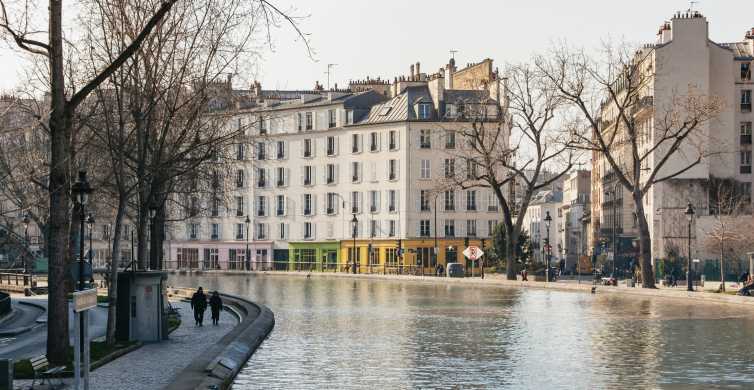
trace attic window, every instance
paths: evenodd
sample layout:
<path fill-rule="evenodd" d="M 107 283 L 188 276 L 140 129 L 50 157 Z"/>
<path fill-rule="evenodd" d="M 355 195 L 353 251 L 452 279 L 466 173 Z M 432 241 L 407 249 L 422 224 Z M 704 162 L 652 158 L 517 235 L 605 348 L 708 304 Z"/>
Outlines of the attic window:
<path fill-rule="evenodd" d="M 431 105 L 428 103 L 419 103 L 418 106 L 418 118 L 421 119 L 429 119 L 431 114 Z"/>
<path fill-rule="evenodd" d="M 380 110 L 378 114 L 378 115 L 383 116 L 387 116 L 390 112 L 392 108 L 391 106 L 383 106 Z"/>

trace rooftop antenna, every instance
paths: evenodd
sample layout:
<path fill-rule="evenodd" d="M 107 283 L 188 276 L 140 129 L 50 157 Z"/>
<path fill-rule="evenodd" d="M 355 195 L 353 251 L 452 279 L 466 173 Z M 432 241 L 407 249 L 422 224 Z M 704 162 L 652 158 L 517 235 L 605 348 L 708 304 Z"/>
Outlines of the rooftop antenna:
<path fill-rule="evenodd" d="M 327 71 L 325 72 L 327 75 L 327 89 L 330 90 L 330 84 L 331 76 L 333 72 L 332 71 L 333 68 L 339 64 L 327 64 Z"/>
<path fill-rule="evenodd" d="M 698 1 L 689 1 L 690 5 L 689 12 L 694 11 L 695 6 L 700 2 Z"/>
<path fill-rule="evenodd" d="M 451 54 L 453 60 L 455 58 L 455 54 L 459 52 L 458 50 L 451 50 L 449 51 Z"/>

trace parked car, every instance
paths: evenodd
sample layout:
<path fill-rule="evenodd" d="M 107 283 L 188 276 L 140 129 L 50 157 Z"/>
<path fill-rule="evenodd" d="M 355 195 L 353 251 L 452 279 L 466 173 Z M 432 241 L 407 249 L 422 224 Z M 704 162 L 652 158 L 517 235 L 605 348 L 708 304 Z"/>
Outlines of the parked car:
<path fill-rule="evenodd" d="M 458 277 L 463 278 L 465 275 L 465 271 L 463 265 L 460 263 L 448 263 L 447 266 L 446 273 L 447 277 Z"/>

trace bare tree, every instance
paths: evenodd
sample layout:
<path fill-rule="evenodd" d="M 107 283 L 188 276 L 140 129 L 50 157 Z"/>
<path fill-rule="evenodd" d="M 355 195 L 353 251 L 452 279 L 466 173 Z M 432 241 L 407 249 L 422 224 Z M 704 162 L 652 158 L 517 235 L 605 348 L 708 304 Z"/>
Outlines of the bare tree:
<path fill-rule="evenodd" d="M 557 125 L 557 114 L 562 102 L 537 69 L 529 64 L 511 65 L 506 71 L 507 83 L 505 103 L 500 107 L 491 107 L 488 102 L 477 99 L 463 102 L 464 111 L 459 119 L 470 123 L 455 130 L 467 144 L 467 148 L 461 148 L 457 154 L 463 165 L 451 176 L 445 186 L 467 188 L 479 187 L 492 189 L 501 207 L 505 237 L 506 278 L 516 280 L 515 261 L 519 238 L 522 234 L 525 213 L 534 195 L 561 179 L 573 166 L 576 154 L 567 144 L 567 139 Z"/>
<path fill-rule="evenodd" d="M 720 97 L 699 95 L 691 85 L 686 90 L 674 92 L 668 101 L 654 102 L 651 84 L 654 74 L 651 58 L 651 48 L 635 51 L 622 47 L 617 48 L 607 45 L 601 57 L 592 57 L 582 50 L 575 50 L 563 45 L 536 59 L 536 65 L 562 99 L 570 105 L 572 112 L 564 123 L 571 131 L 571 147 L 595 152 L 604 159 L 616 181 L 629 192 L 634 205 L 639 233 L 639 249 L 643 288 L 654 288 L 655 280 L 651 265 L 651 251 L 650 232 L 643 200 L 650 189 L 656 184 L 675 178 L 700 164 L 704 158 L 714 153 L 705 138 L 704 125 L 715 118 L 723 106 Z"/>
<path fill-rule="evenodd" d="M 751 197 L 743 192 L 740 185 L 732 180 L 715 179 L 709 183 L 710 203 L 711 207 L 710 214 L 714 219 L 713 223 L 704 233 L 705 237 L 702 246 L 711 253 L 718 252 L 721 277 L 721 291 L 725 292 L 725 261 L 726 251 L 731 255 L 740 257 L 746 254 L 747 249 L 751 248 L 751 244 L 754 239 L 754 222 L 751 218 Z"/>

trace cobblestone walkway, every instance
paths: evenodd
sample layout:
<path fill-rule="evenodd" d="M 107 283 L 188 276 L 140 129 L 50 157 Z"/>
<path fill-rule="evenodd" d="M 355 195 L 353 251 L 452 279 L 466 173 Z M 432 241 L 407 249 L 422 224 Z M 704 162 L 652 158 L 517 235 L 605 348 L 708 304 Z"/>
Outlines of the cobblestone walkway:
<path fill-rule="evenodd" d="M 188 365 L 207 348 L 217 342 L 237 324 L 237 320 L 230 313 L 223 311 L 220 318 L 220 323 L 217 327 L 212 325 L 209 308 L 205 313 L 204 327 L 195 327 L 193 316 L 189 303 L 181 302 L 172 302 L 173 306 L 178 309 L 182 316 L 181 326 L 171 334 L 169 340 L 163 343 L 147 344 L 136 350 L 103 366 L 91 373 L 90 388 L 100 390 L 145 389 L 160 389 L 171 383 L 172 378 Z M 26 389 L 30 385 L 31 381 L 16 381 L 16 388 Z M 73 379 L 65 379 L 65 383 L 70 384 Z"/>

